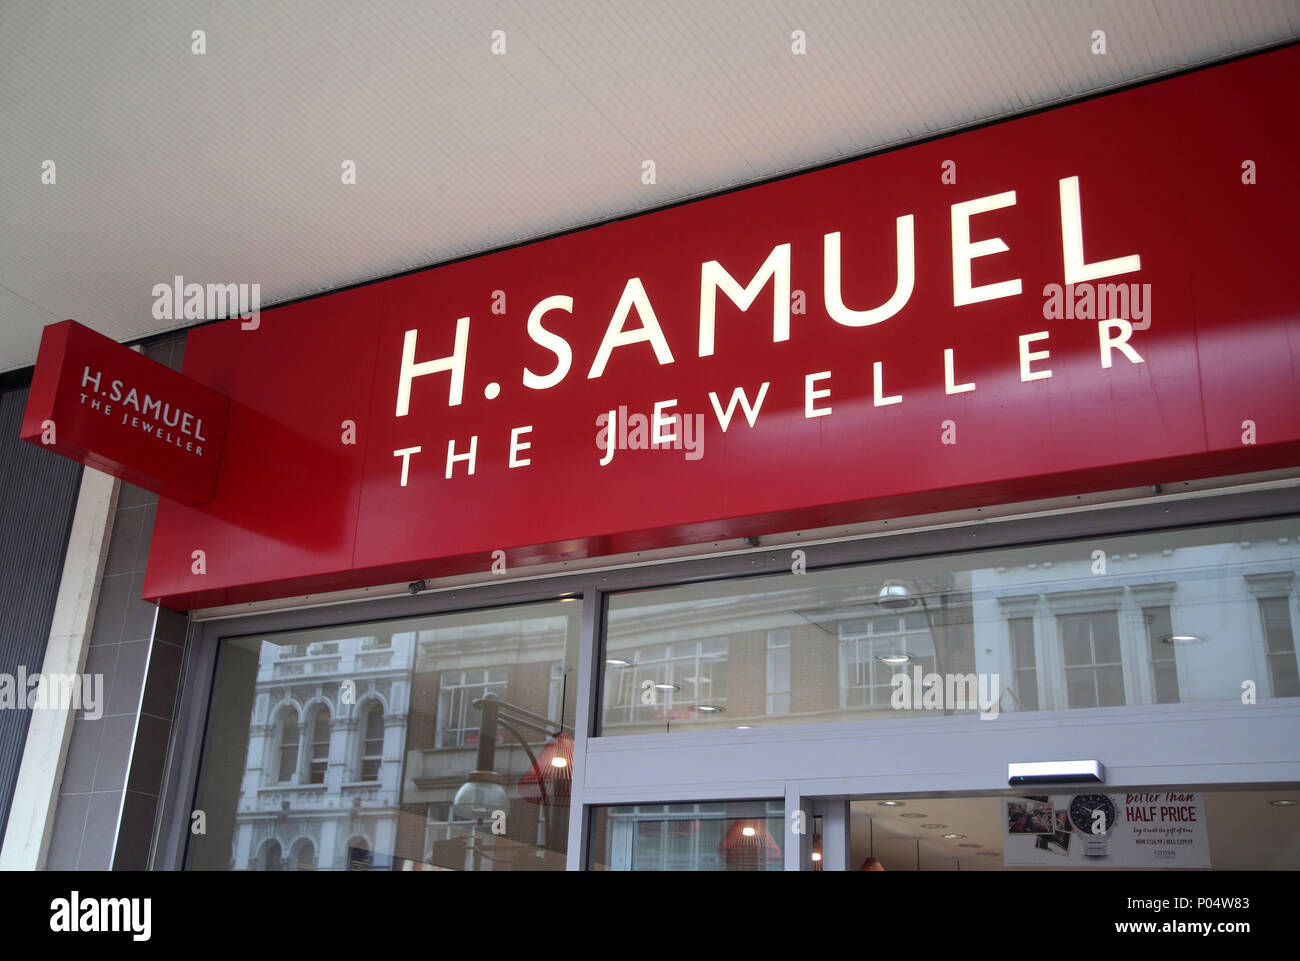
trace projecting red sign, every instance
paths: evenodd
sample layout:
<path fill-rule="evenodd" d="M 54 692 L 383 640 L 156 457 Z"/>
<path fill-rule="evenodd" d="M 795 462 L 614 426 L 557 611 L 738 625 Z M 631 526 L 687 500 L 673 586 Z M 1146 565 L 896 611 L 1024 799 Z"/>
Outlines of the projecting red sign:
<path fill-rule="evenodd" d="M 184 504 L 200 504 L 211 500 L 215 493 L 228 405 L 224 396 L 70 319 L 44 329 L 21 431 L 21 438 Z"/>
<path fill-rule="evenodd" d="M 1293 175 L 1300 135 L 1287 118 L 1300 77 L 1300 49 L 1290 48 L 1110 96 L 265 312 L 255 330 L 232 321 L 195 330 L 187 342 L 185 373 L 231 398 L 230 432 L 217 498 L 203 507 L 161 505 L 144 593 L 177 608 L 235 602 L 670 545 L 1300 464 L 1300 301 L 1295 290 L 1300 183 Z"/>

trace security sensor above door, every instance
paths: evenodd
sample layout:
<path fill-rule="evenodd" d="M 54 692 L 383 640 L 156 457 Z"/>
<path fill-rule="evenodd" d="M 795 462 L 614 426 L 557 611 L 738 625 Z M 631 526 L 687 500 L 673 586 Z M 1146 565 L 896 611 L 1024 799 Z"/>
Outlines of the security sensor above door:
<path fill-rule="evenodd" d="M 1054 761 L 1009 763 L 1008 768 L 1008 785 L 1095 783 L 1104 783 L 1104 769 L 1100 762 L 1093 760 L 1074 760 L 1072 761 Z"/>

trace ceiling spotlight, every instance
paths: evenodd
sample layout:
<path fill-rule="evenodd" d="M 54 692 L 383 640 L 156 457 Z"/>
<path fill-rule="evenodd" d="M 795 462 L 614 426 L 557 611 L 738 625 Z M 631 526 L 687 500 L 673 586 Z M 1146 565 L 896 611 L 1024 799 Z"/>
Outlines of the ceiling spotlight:
<path fill-rule="evenodd" d="M 902 664 L 907 662 L 912 658 L 909 653 L 900 651 L 877 655 L 876 659 L 888 664 Z"/>
<path fill-rule="evenodd" d="M 930 824 L 923 824 L 922 827 L 924 829 L 942 829 L 947 828 L 947 824 L 941 824 L 934 823 Z"/>
<path fill-rule="evenodd" d="M 1280 799 L 1269 802 L 1273 806 L 1277 806 L 1281 807 L 1294 806 L 1300 804 L 1300 801 L 1292 799 Z"/>
<path fill-rule="evenodd" d="M 699 705 L 694 709 L 701 713 L 715 714 L 724 712 L 726 708 L 714 705 Z"/>
<path fill-rule="evenodd" d="M 901 581 L 889 580 L 883 584 L 877 596 L 876 604 L 889 610 L 900 610 L 912 607 L 917 604 L 917 600 Z"/>
<path fill-rule="evenodd" d="M 675 692 L 680 690 L 680 686 L 666 683 L 658 683 L 653 686 L 657 690 L 668 692 Z"/>
<path fill-rule="evenodd" d="M 885 801 L 877 802 L 879 806 L 895 807 L 900 806 L 905 806 L 903 802 L 892 800 L 887 800 Z"/>
<path fill-rule="evenodd" d="M 752 726 L 748 725 L 739 725 L 734 729 L 743 730 L 747 730 L 752 729 Z"/>
<path fill-rule="evenodd" d="M 943 834 L 942 837 L 945 839 L 964 839 L 966 835 L 957 833 Z"/>
<path fill-rule="evenodd" d="M 606 659 L 607 666 L 622 668 L 632 666 L 633 662 L 627 659 L 619 657 L 612 657 Z"/>
<path fill-rule="evenodd" d="M 1161 637 L 1161 642 L 1173 645 L 1187 645 L 1203 643 L 1208 639 L 1205 635 L 1194 633 L 1174 633 L 1176 634 L 1165 635 Z"/>

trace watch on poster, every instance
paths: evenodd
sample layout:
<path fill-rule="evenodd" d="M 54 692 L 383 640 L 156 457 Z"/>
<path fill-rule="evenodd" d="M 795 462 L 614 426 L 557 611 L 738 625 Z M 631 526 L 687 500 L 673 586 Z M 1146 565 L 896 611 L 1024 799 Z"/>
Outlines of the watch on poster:
<path fill-rule="evenodd" d="M 1069 817 L 1075 831 L 1082 835 L 1085 856 L 1106 856 L 1108 835 L 1118 818 L 1118 811 L 1110 797 L 1104 794 L 1085 794 L 1073 796 L 1069 805 Z"/>

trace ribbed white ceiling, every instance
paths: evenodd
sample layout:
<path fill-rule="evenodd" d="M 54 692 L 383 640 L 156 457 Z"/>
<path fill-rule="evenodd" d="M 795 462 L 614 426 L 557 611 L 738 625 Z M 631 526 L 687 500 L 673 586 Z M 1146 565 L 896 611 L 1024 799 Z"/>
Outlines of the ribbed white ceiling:
<path fill-rule="evenodd" d="M 4 0 L 0 10 L 0 372 L 33 363 L 42 326 L 71 316 L 125 342 L 181 325 L 151 317 L 152 287 L 180 273 L 190 282 L 259 283 L 268 304 L 596 221 L 1199 64 L 1300 36 L 1300 0 L 668 0 L 645 2 L 451 0 L 270 2 L 45 2 Z M 1106 30 L 1107 55 L 1090 53 L 1094 29 Z M 341 184 L 342 161 L 357 162 L 357 184 Z M 642 184 L 642 160 L 656 161 L 657 184 Z M 807 54 L 791 54 L 793 30 L 806 32 Z M 193 30 L 206 31 L 206 54 L 191 53 Z M 55 160 L 57 183 L 40 183 L 45 160 Z M 490 51 L 494 30 L 505 31 L 506 55 Z"/>

